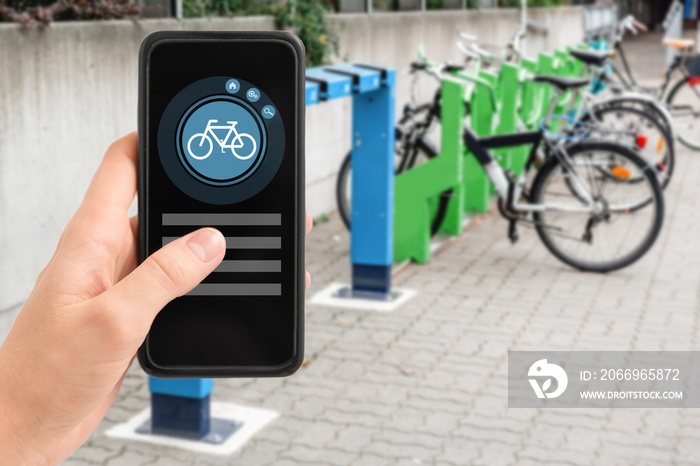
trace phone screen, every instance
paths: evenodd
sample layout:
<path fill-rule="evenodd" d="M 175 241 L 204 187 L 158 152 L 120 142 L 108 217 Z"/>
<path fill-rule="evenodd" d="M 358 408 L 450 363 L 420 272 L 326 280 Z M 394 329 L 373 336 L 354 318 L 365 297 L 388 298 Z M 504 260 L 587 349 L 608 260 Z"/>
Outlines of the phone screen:
<path fill-rule="evenodd" d="M 303 105 L 300 78 L 300 61 L 297 51 L 285 40 L 243 37 L 235 33 L 212 33 L 218 37 L 202 38 L 208 33 L 191 33 L 197 38 L 162 38 L 142 50 L 142 80 L 140 116 L 143 141 L 140 180 L 139 226 L 142 256 L 149 255 L 174 239 L 205 226 L 218 228 L 226 238 L 227 250 L 223 263 L 191 292 L 169 303 L 156 318 L 140 354 L 153 368 L 177 375 L 202 373 L 229 375 L 267 374 L 295 367 L 302 356 L 303 294 Z"/>

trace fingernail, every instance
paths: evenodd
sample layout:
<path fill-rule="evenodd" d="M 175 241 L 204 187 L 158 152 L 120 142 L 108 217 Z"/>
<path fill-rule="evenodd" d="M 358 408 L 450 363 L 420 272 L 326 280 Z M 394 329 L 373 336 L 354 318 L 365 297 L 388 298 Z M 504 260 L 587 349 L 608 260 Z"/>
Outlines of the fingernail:
<path fill-rule="evenodd" d="M 207 228 L 201 230 L 191 237 L 186 243 L 190 250 L 204 263 L 211 261 L 218 256 L 224 246 L 225 242 L 221 233 L 217 230 L 211 228 Z"/>

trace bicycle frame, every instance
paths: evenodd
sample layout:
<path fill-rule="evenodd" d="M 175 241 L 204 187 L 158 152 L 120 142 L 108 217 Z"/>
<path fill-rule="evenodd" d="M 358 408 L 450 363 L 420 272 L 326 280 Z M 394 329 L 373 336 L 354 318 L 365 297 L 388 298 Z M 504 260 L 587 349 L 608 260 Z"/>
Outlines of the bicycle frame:
<path fill-rule="evenodd" d="M 573 119 L 578 120 L 584 115 L 584 112 L 588 112 L 596 123 L 601 123 L 596 119 L 595 112 L 591 111 L 597 106 L 610 105 L 614 105 L 619 102 L 626 103 L 634 100 L 645 106 L 653 107 L 653 111 L 658 112 L 667 124 L 671 140 L 675 140 L 677 131 L 675 126 L 673 117 L 668 106 L 663 103 L 658 99 L 647 94 L 630 91 L 607 98 L 604 100 L 597 100 L 596 95 L 589 86 L 582 94 L 582 104 Z M 598 67 L 589 66 L 587 69 L 591 71 L 591 76 L 595 79 L 602 81 L 609 85 L 611 84 L 606 72 L 606 68 L 610 64 L 607 60 L 604 64 Z M 665 93 L 670 81 L 669 77 L 671 73 L 667 73 L 667 77 L 665 82 L 662 87 L 662 93 Z M 566 113 L 572 110 L 570 105 Z M 575 98 L 570 101 L 575 103 Z M 575 92 L 582 92 L 578 90 Z"/>
<path fill-rule="evenodd" d="M 463 133 L 464 143 L 470 152 L 475 156 L 510 211 L 525 213 L 532 212 L 559 211 L 593 213 L 599 208 L 590 194 L 592 189 L 577 175 L 572 162 L 566 151 L 566 140 L 552 140 L 546 136 L 542 130 L 530 131 L 479 138 L 466 126 Z M 582 206 L 567 206 L 552 204 L 523 204 L 518 202 L 526 188 L 527 178 L 536 159 L 539 146 L 543 141 L 559 161 L 568 177 L 572 182 L 571 186 L 577 196 L 586 203 Z M 510 180 L 504 171 L 489 152 L 488 149 L 495 149 L 520 146 L 531 145 L 531 150 L 523 170 L 516 180 Z M 403 168 L 407 161 L 414 161 L 417 154 L 418 144 L 425 143 L 424 135 L 434 118 L 439 118 L 440 98 L 439 90 L 429 107 L 429 113 L 424 122 L 420 123 L 421 131 L 416 134 L 411 141 L 407 141 L 407 147 L 413 149 L 412 155 L 406 152 L 401 163 Z M 545 128 L 551 119 L 562 93 L 555 89 L 547 114 L 543 121 Z M 460 72 L 449 72 L 453 76 L 474 83 L 481 80 Z M 631 206 L 620 206 L 614 211 L 624 211 Z M 580 89 L 575 89 L 574 93 L 580 93 Z M 618 129 L 610 132 L 622 133 Z M 571 100 L 572 104 L 576 100 L 575 96 Z M 436 66 L 428 62 L 429 66 Z"/>
<path fill-rule="evenodd" d="M 506 206 L 509 211 L 520 213 L 555 211 L 563 212 L 598 213 L 602 208 L 590 195 L 591 189 L 578 175 L 574 168 L 574 164 L 566 151 L 565 144 L 561 141 L 553 143 L 540 131 L 517 133 L 479 138 L 469 129 L 465 128 L 463 135 L 463 139 L 469 151 L 473 153 L 481 165 L 502 199 L 506 202 Z M 582 206 L 551 204 L 544 204 L 518 203 L 526 187 L 528 175 L 536 158 L 538 146 L 543 141 L 548 145 L 561 164 L 566 175 L 571 182 L 570 187 L 575 191 L 575 195 L 586 203 Z M 531 151 L 523 171 L 517 180 L 509 180 L 504 171 L 498 164 L 487 149 L 494 149 L 518 146 L 521 145 L 532 145 Z M 610 212 L 625 212 L 635 207 L 634 203 L 629 205 L 608 206 Z"/>
<path fill-rule="evenodd" d="M 640 90 L 651 94 L 661 100 L 666 93 L 671 82 L 671 76 L 679 69 L 686 80 L 688 76 L 683 66 L 684 59 L 681 55 L 677 55 L 669 68 L 664 74 L 664 80 L 662 84 L 656 87 L 643 87 L 638 84 L 633 74 L 621 44 L 616 44 L 615 49 L 621 59 L 627 78 L 627 80 L 620 70 L 612 63 L 612 70 L 619 80 L 622 86 L 626 90 Z"/>
<path fill-rule="evenodd" d="M 217 124 L 218 120 L 208 120 L 207 126 L 204 131 L 204 135 L 210 133 L 211 135 L 220 147 L 223 154 L 225 148 L 239 148 L 243 147 L 243 143 L 239 141 L 238 145 L 234 142 L 237 140 L 239 135 L 236 129 L 237 121 L 226 122 L 230 124 L 226 126 L 215 126 L 211 124 L 216 122 Z M 221 141 L 214 131 L 216 129 L 227 129 L 229 130 L 226 137 Z M 227 142 L 232 134 L 236 136 L 231 140 L 231 144 L 227 146 Z"/>

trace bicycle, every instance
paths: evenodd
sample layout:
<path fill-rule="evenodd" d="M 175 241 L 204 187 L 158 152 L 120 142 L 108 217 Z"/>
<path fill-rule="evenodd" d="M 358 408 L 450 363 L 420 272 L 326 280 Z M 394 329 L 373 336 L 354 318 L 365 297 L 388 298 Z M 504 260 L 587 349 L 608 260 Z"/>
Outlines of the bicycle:
<path fill-rule="evenodd" d="M 633 16 L 629 15 L 618 24 L 612 43 L 612 47 L 621 60 L 626 76 L 612 62 L 611 69 L 617 81 L 613 80 L 612 76 L 606 76 L 606 84 L 610 86 L 613 91 L 635 91 L 647 94 L 658 100 L 663 100 L 669 110 L 674 122 L 677 134 L 677 139 L 688 148 L 700 150 L 700 119 L 700 91 L 697 87 L 700 83 L 700 57 L 692 53 L 695 45 L 694 41 L 686 39 L 664 39 L 663 44 L 676 50 L 676 54 L 671 64 L 664 74 L 664 81 L 658 86 L 642 86 L 637 82 L 626 57 L 622 44 L 624 36 L 626 31 L 636 34 L 647 30 L 646 26 L 638 22 Z M 672 83 L 672 78 L 677 72 L 681 74 L 680 78 Z"/>
<path fill-rule="evenodd" d="M 660 123 L 648 113 L 638 109 L 622 106 L 623 100 L 618 100 L 614 106 L 608 102 L 593 104 L 591 95 L 584 95 L 583 104 L 574 115 L 574 119 L 580 118 L 589 128 L 589 134 L 614 139 L 617 144 L 622 143 L 632 150 L 651 152 L 644 155 L 647 162 L 652 165 L 663 187 L 667 186 L 674 169 L 675 155 L 671 137 Z M 395 173 L 399 174 L 439 155 L 438 146 L 429 139 L 428 134 L 440 117 L 440 90 L 438 89 L 431 102 L 414 107 L 410 103 L 404 107 L 402 116 L 396 129 L 396 152 Z M 351 229 L 350 220 L 351 153 L 348 153 L 341 165 L 336 184 L 336 197 L 339 213 L 346 228 Z M 452 194 L 451 190 L 447 190 L 431 201 L 431 236 L 437 234 L 445 217 Z M 411 64 L 410 74 L 422 71 L 431 74 L 439 80 L 440 72 L 459 73 L 464 69 L 462 65 L 446 64 L 439 68 L 425 60 L 421 51 L 421 58 Z M 475 59 L 480 59 L 487 53 L 472 46 L 467 49 L 459 44 L 466 56 Z M 521 130 L 526 131 L 521 121 Z M 469 102 L 465 102 L 465 106 L 469 109 Z"/>
<path fill-rule="evenodd" d="M 602 100 L 596 100 L 596 82 L 600 82 L 606 72 L 606 65 L 610 58 L 610 53 L 578 50 L 571 50 L 569 54 L 589 67 L 594 84 L 581 94 L 582 102 L 577 109 L 568 108 L 568 112 L 574 120 L 580 120 L 587 123 L 593 123 L 594 127 L 592 134 L 604 137 L 614 137 L 619 142 L 633 148 L 654 167 L 663 190 L 667 187 L 673 174 L 675 166 L 675 155 L 673 125 L 667 111 L 651 98 L 634 94 L 627 94 Z M 661 119 L 658 114 L 664 115 Z"/>
<path fill-rule="evenodd" d="M 440 90 L 438 89 L 432 102 L 415 108 L 410 104 L 406 104 L 403 110 L 403 114 L 398 123 L 395 130 L 395 175 L 402 173 L 427 161 L 437 156 L 440 150 L 426 135 L 435 121 L 439 120 L 440 104 Z M 351 229 L 350 215 L 351 207 L 350 196 L 352 165 L 351 151 L 346 154 L 341 164 L 336 181 L 336 200 L 340 217 L 346 228 Z M 431 237 L 437 234 L 445 216 L 448 202 L 451 197 L 451 191 L 446 191 L 428 207 L 432 211 Z M 426 114 L 423 121 L 416 121 L 416 115 Z"/>
<path fill-rule="evenodd" d="M 615 138 L 617 142 L 624 144 L 641 154 L 656 169 L 663 190 L 670 181 L 675 165 L 674 132 L 672 119 L 666 108 L 653 98 L 640 94 L 630 93 L 601 100 L 596 97 L 607 72 L 607 63 L 613 54 L 609 52 L 595 52 L 579 50 L 571 50 L 569 55 L 582 62 L 586 67 L 583 73 L 592 76 L 592 85 L 584 91 L 577 89 L 572 97 L 566 112 L 575 121 L 579 120 L 593 125 L 591 133 L 598 137 Z M 485 64 L 489 66 L 495 61 L 495 57 L 479 46 L 477 37 L 465 34 L 458 30 L 460 38 L 469 41 L 469 46 L 465 46 L 459 39 L 456 44 L 465 56 L 466 62 L 476 61 L 478 70 Z M 506 48 L 506 52 L 519 61 L 523 58 L 520 49 L 524 35 L 521 31 L 511 40 Z M 578 102 L 577 108 L 572 107 Z M 522 120 L 520 126 L 524 128 Z"/>
<path fill-rule="evenodd" d="M 542 242 L 562 262 L 582 270 L 607 272 L 627 266 L 639 259 L 651 248 L 659 234 L 663 219 L 664 206 L 661 188 L 654 169 L 631 149 L 610 141 L 586 139 L 592 130 L 589 124 L 574 121 L 559 135 L 548 130 L 557 103 L 564 92 L 586 86 L 591 82 L 586 79 L 568 79 L 538 75 L 534 81 L 555 86 L 555 92 L 549 109 L 538 130 L 479 138 L 468 128 L 464 128 L 463 137 L 466 147 L 477 159 L 499 195 L 499 212 L 509 221 L 508 236 L 513 243 L 518 240 L 517 223 L 524 222 L 534 225 Z M 530 145 L 531 150 L 522 172 L 517 178 L 512 172 L 503 170 L 488 150 Z M 434 151 L 420 132 L 413 132 L 408 141 L 411 147 L 419 147 L 427 153 Z M 428 122 L 418 122 L 419 128 L 422 132 L 438 115 L 439 99 L 438 95 L 427 108 Z M 622 233 L 598 235 L 599 230 L 604 226 L 611 230 L 620 225 Z M 398 158 L 410 164 L 416 153 L 409 152 Z M 445 206 L 450 199 L 443 192 L 439 197 Z M 413 68 L 428 67 L 426 63 L 414 62 Z M 528 187 L 533 168 L 538 168 L 532 182 Z M 547 155 L 543 157 L 539 148 L 543 144 Z M 441 73 L 432 68 L 431 73 Z M 405 117 L 412 113 L 405 110 Z"/>
<path fill-rule="evenodd" d="M 226 149 L 230 149 L 233 155 L 240 160 L 246 160 L 255 155 L 257 148 L 257 143 L 253 137 L 247 133 L 239 133 L 236 129 L 238 121 L 227 121 L 228 126 L 213 126 L 218 120 L 213 119 L 209 120 L 203 132 L 192 135 L 188 141 L 187 148 L 189 155 L 196 160 L 204 160 L 208 158 L 213 151 L 214 146 L 212 139 L 220 146 L 222 155 Z M 206 140 L 208 146 L 205 155 L 196 155 L 192 150 L 192 142 L 197 138 L 201 138 L 198 147 L 202 148 Z M 249 154 L 245 156 L 241 156 L 237 154 L 236 150 L 245 147 L 244 138 L 250 140 L 252 144 Z M 224 139 L 219 139 L 214 130 L 229 130 Z M 227 142 L 233 133 L 234 137 L 228 145 Z"/>
<path fill-rule="evenodd" d="M 590 131 L 585 124 L 575 121 L 560 135 L 548 130 L 558 98 L 568 90 L 587 86 L 590 81 L 586 79 L 570 79 L 547 76 L 535 76 L 534 81 L 552 85 L 556 89 L 552 103 L 538 130 L 534 131 L 479 138 L 468 128 L 464 128 L 463 139 L 468 149 L 477 159 L 499 194 L 499 211 L 509 222 L 508 236 L 512 242 L 518 241 L 517 222 L 526 222 L 533 225 L 546 248 L 561 261 L 580 270 L 607 272 L 626 267 L 640 258 L 653 246 L 663 224 L 664 204 L 661 188 L 654 170 L 640 157 L 628 148 L 609 141 L 586 139 Z M 523 171 L 518 178 L 502 169 L 488 150 L 525 145 L 531 145 L 531 150 Z M 528 179 L 537 159 L 538 148 L 543 141 L 549 153 L 528 187 Z M 608 226 L 606 234 L 598 235 L 601 226 Z M 612 228 L 619 224 L 622 228 L 610 233 Z"/>

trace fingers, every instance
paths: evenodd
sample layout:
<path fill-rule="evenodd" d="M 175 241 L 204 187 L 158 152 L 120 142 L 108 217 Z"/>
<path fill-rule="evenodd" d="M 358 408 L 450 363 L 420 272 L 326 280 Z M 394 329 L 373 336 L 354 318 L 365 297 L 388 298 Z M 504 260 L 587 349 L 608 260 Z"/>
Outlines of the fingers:
<path fill-rule="evenodd" d="M 117 257 L 116 269 L 116 282 L 120 281 L 137 267 L 137 226 L 138 222 L 136 214 L 129 218 L 130 229 L 132 237 L 130 241 L 126 242 L 125 253 Z"/>
<path fill-rule="evenodd" d="M 87 190 L 81 209 L 102 209 L 106 206 L 116 206 L 127 210 L 133 200 L 137 185 L 137 134 L 133 132 L 113 142 L 106 152 Z"/>
<path fill-rule="evenodd" d="M 132 233 L 135 238 L 137 237 L 138 225 L 138 215 L 134 215 L 129 218 L 129 219 L 130 226 Z"/>
<path fill-rule="evenodd" d="M 121 314 L 120 319 L 136 319 L 144 324 L 142 333 L 144 337 L 157 313 L 170 301 L 190 291 L 217 267 L 224 257 L 226 246 L 224 237 L 219 231 L 212 228 L 203 228 L 168 244 L 150 256 L 132 272 L 110 289 L 97 298 L 109 309 L 119 309 Z"/>

